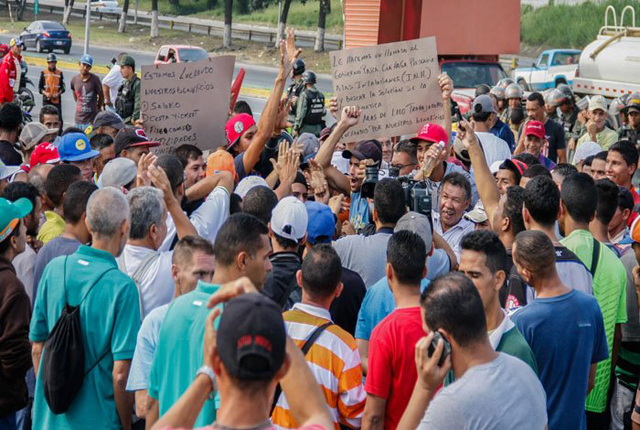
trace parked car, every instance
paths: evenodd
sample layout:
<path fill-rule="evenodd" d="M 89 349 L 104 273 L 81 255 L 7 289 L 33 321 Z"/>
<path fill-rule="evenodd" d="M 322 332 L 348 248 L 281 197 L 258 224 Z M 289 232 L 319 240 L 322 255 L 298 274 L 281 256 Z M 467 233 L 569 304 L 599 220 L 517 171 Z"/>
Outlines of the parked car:
<path fill-rule="evenodd" d="M 121 8 L 120 8 L 117 0 L 91 0 L 91 7 L 92 13 L 115 14 L 119 15 L 121 12 Z"/>
<path fill-rule="evenodd" d="M 184 62 L 193 62 L 202 60 L 209 57 L 207 51 L 200 47 L 185 45 L 163 45 L 159 50 L 154 60 L 154 64 L 164 64 Z"/>
<path fill-rule="evenodd" d="M 68 55 L 72 45 L 72 39 L 71 34 L 62 24 L 52 21 L 41 20 L 32 22 L 28 27 L 24 28 L 21 37 L 25 44 L 24 48 L 25 50 L 29 47 L 33 47 L 38 52 L 42 52 L 46 50 L 51 53 L 55 48 L 61 50 Z"/>
<path fill-rule="evenodd" d="M 542 52 L 536 61 L 528 68 L 518 68 L 513 71 L 513 79 L 526 90 L 537 91 L 556 87 L 561 84 L 566 84 L 571 85 L 577 69 L 581 52 L 580 50 L 566 49 L 555 49 Z"/>

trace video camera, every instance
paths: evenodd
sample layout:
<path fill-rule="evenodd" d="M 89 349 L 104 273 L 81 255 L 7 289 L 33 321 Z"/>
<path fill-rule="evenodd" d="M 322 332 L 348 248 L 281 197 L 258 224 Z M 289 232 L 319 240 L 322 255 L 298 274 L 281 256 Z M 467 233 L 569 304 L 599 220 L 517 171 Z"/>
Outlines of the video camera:
<path fill-rule="evenodd" d="M 405 203 L 409 210 L 415 212 L 425 215 L 431 222 L 432 202 L 431 193 L 424 181 L 417 181 L 409 176 L 398 176 L 398 169 L 390 168 L 389 173 L 389 177 L 397 180 L 401 183 L 405 197 Z"/>

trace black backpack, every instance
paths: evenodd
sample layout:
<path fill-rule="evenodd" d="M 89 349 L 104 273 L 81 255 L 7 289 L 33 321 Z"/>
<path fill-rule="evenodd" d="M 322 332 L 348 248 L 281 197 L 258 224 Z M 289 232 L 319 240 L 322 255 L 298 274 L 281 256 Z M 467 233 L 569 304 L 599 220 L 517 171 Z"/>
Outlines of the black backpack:
<path fill-rule="evenodd" d="M 104 271 L 91 286 L 78 305 L 74 306 L 68 305 L 65 287 L 65 305 L 57 322 L 45 342 L 40 369 L 42 377 L 44 396 L 53 414 L 61 414 L 66 412 L 81 388 L 85 377 L 110 351 L 109 345 L 103 355 L 85 372 L 85 358 L 80 319 L 80 307 L 95 285 L 108 273 L 118 269 L 114 268 Z M 66 257 L 64 265 L 63 282 L 66 287 L 66 269 L 68 257 Z"/>

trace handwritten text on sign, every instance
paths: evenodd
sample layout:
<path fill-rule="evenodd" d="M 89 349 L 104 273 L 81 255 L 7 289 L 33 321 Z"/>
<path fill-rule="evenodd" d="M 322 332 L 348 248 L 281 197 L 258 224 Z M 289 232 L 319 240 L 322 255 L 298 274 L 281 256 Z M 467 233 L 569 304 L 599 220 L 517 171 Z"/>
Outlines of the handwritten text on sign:
<path fill-rule="evenodd" d="M 224 144 L 224 125 L 228 115 L 231 82 L 235 60 L 235 56 L 222 56 L 191 63 L 180 63 L 156 66 L 142 66 L 141 99 L 141 114 L 148 137 L 161 143 L 157 153 L 165 153 L 185 143 L 196 145 L 202 150 L 213 149 Z"/>
<path fill-rule="evenodd" d="M 342 141 L 355 141 L 417 133 L 424 123 L 443 123 L 444 119 L 442 98 L 438 80 L 439 70 L 435 37 L 423 39 L 331 52 L 333 86 L 339 108 L 355 105 L 363 109 L 359 124 L 348 131 L 343 137 Z"/>

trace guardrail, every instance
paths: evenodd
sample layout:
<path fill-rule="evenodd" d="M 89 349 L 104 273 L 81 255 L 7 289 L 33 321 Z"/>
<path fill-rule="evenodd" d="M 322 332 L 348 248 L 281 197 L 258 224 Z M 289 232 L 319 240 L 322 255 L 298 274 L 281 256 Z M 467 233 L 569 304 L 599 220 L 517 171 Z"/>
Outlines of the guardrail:
<path fill-rule="evenodd" d="M 222 37 L 224 30 L 224 22 L 190 17 L 158 15 L 159 28 L 179 30 L 201 34 L 214 35 Z M 269 43 L 274 44 L 277 36 L 277 29 L 243 24 L 233 24 L 232 29 L 232 38 L 235 39 Z M 296 31 L 296 42 L 301 46 L 314 46 L 316 36 L 314 31 Z M 39 2 L 40 11 L 47 11 L 52 14 L 63 14 L 64 6 L 55 2 L 45 0 Z M 96 16 L 98 20 L 102 20 L 119 22 L 121 15 L 117 12 L 95 12 L 97 7 L 92 7 L 92 16 Z M 331 35 L 325 35 L 325 50 L 341 49 L 343 42 L 341 36 Z M 144 11 L 139 11 L 137 15 L 137 25 L 151 26 L 151 13 Z M 72 15 L 86 17 L 86 3 L 75 3 L 72 10 Z M 134 24 L 134 17 L 130 10 L 127 19 L 127 23 Z M 1 0 L 0 5 L 6 7 L 7 1 Z M 28 0 L 26 4 L 33 4 L 33 0 Z"/>

